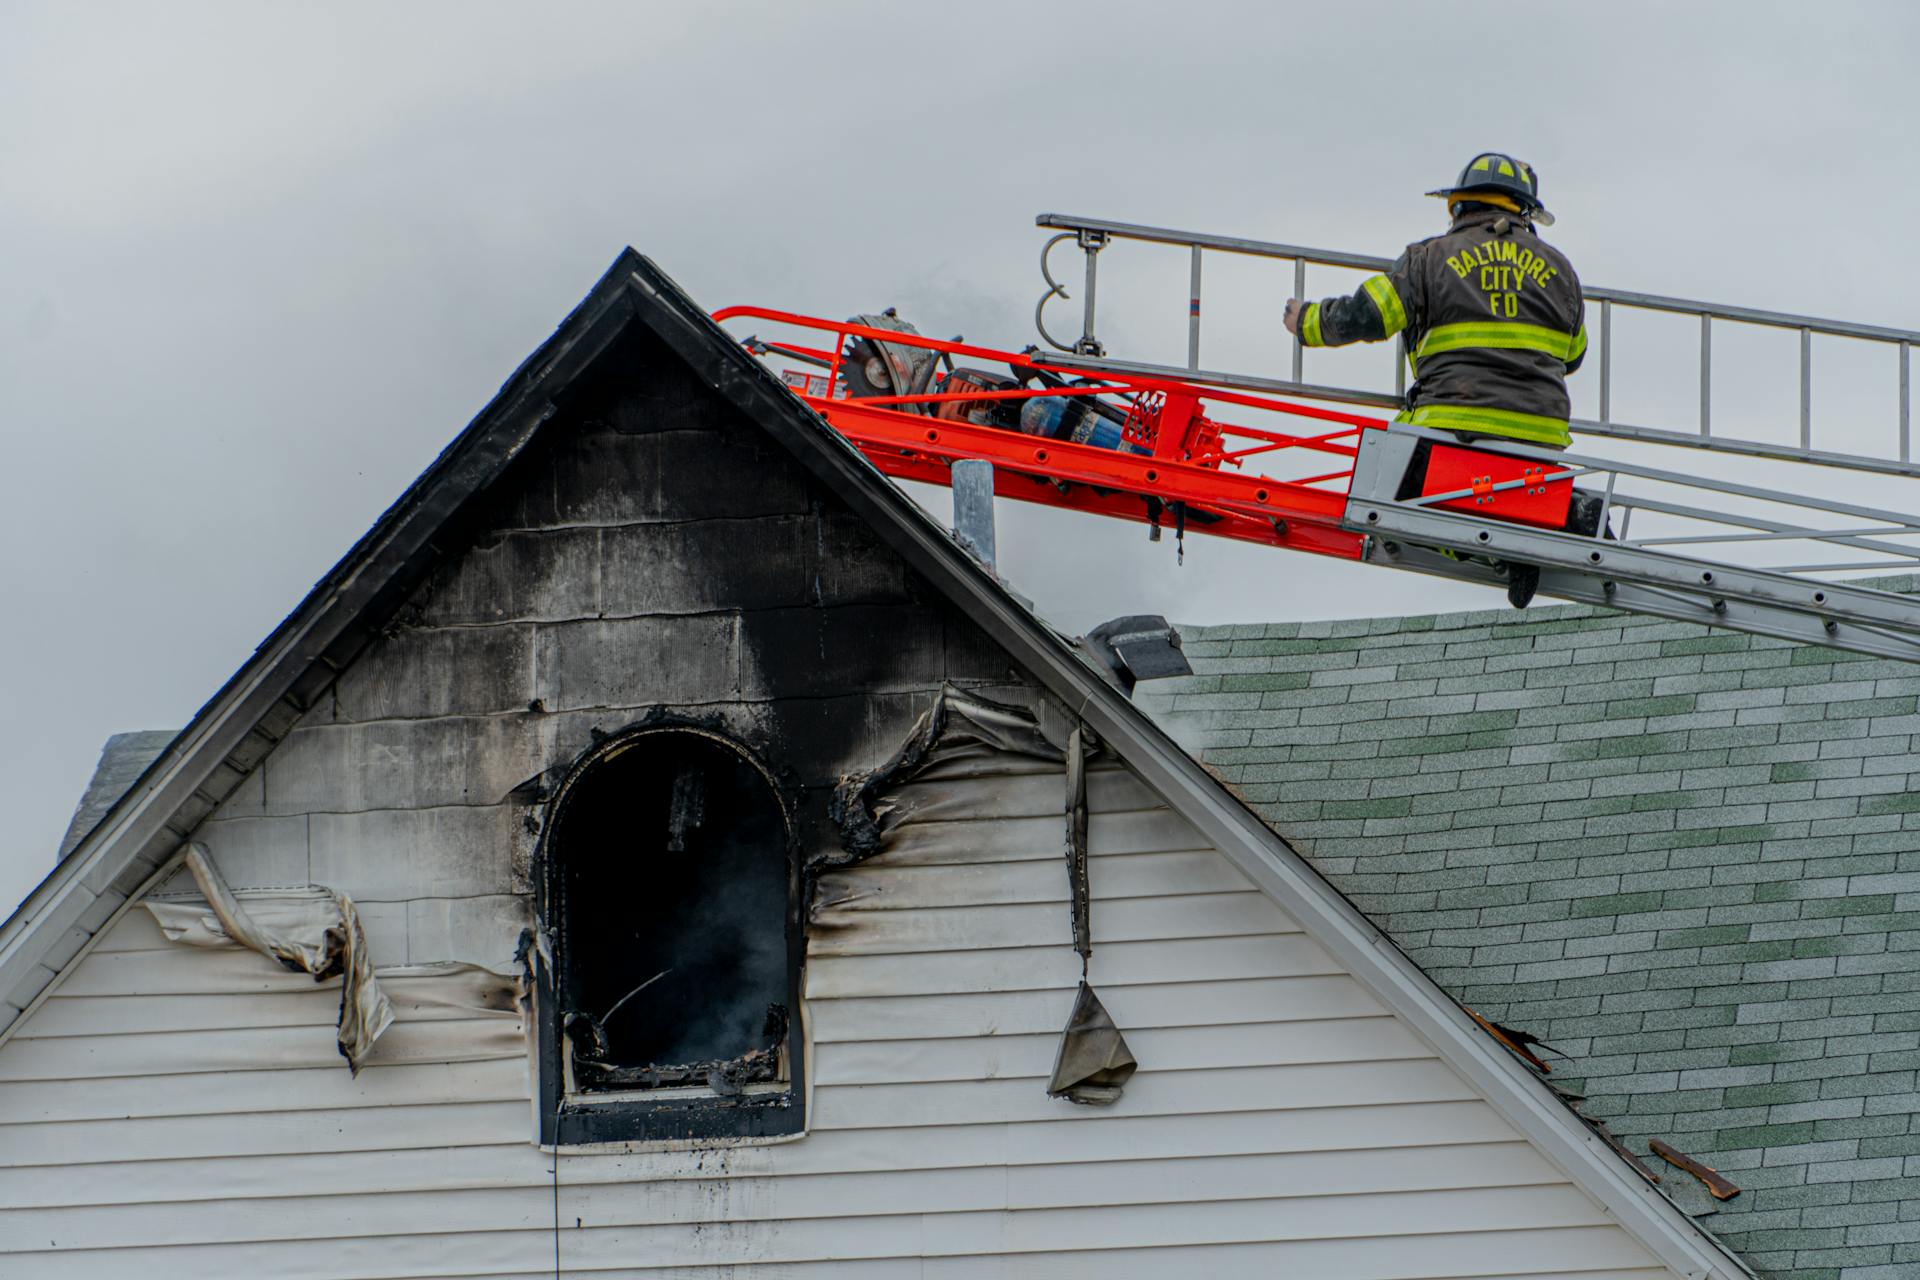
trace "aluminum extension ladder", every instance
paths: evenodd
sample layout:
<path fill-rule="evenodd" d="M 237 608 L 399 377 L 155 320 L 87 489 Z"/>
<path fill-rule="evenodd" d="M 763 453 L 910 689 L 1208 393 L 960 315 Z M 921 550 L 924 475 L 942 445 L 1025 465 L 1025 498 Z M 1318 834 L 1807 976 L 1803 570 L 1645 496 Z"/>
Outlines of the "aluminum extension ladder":
<path fill-rule="evenodd" d="M 1449 435 L 1397 424 L 1388 431 L 1363 431 L 1347 498 L 1344 526 L 1366 537 L 1363 558 L 1372 563 L 1494 585 L 1504 582 L 1506 562 L 1538 565 L 1543 596 L 1920 662 L 1920 598 L 1824 576 L 1836 573 L 1920 573 L 1920 517 L 1904 512 L 1587 455 L 1498 443 L 1498 451 L 1551 464 L 1549 480 L 1571 478 L 1600 495 L 1615 529 L 1590 536 L 1550 531 L 1439 508 L 1459 493 L 1395 499 L 1419 439 L 1452 440 Z M 1573 420 L 1575 434 L 1719 452 L 1884 476 L 1920 477 L 1910 446 L 1910 354 L 1920 332 L 1590 287 L 1585 297 L 1598 305 L 1599 418 Z M 1305 381 L 1303 348 L 1295 339 L 1290 378 L 1202 368 L 1200 359 L 1202 255 L 1207 252 L 1293 261 L 1293 296 L 1304 299 L 1308 264 L 1379 272 L 1391 264 L 1384 258 L 1048 213 L 1036 225 L 1055 231 L 1040 255 L 1046 289 L 1034 316 L 1042 338 L 1062 352 L 1048 361 L 1094 375 L 1132 374 L 1304 399 L 1397 410 L 1402 395 Z M 1130 361 L 1109 354 L 1095 332 L 1099 255 L 1118 240 L 1184 247 L 1190 252 L 1187 366 Z M 1700 324 L 1700 408 L 1696 431 L 1677 431 L 1617 422 L 1613 417 L 1613 312 L 1623 308 L 1697 316 Z M 1799 346 L 1799 439 L 1790 445 L 1716 432 L 1711 401 L 1712 325 L 1717 320 L 1797 333 Z M 1897 348 L 1898 408 L 1890 457 L 1819 447 L 1811 411 L 1812 339 L 1816 336 Z M 1046 330 L 1046 303 L 1070 295 L 1052 273 L 1048 256 L 1066 241 L 1086 255 L 1079 336 L 1060 341 Z M 1404 393 L 1406 360 L 1397 361 L 1396 392 Z"/>

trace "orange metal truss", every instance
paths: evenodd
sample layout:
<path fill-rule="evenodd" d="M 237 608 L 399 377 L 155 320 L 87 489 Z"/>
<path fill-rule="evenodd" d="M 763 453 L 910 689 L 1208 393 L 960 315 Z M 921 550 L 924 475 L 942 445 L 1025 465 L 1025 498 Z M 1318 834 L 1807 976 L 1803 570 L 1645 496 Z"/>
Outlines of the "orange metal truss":
<path fill-rule="evenodd" d="M 1183 525 L 1186 531 L 1359 560 L 1363 537 L 1340 527 L 1360 431 L 1386 427 L 1381 419 L 1313 405 L 1161 378 L 1111 374 L 1083 381 L 1079 370 L 1049 364 L 1040 352 L 1016 353 L 759 307 L 737 306 L 714 312 L 714 320 L 755 319 L 803 331 L 803 341 L 767 340 L 758 348 L 826 367 L 825 395 L 794 391 L 886 475 L 947 486 L 953 461 L 974 458 L 994 464 L 997 495 L 1111 517 Z M 849 345 L 860 338 L 934 351 L 940 357 L 1050 372 L 1069 384 L 999 390 L 931 390 L 922 394 L 848 398 L 840 375 Z M 941 405 L 1091 395 L 1126 412 L 1122 448 L 1107 448 L 939 416 Z M 1335 428 L 1306 434 L 1277 429 L 1297 420 Z M 1306 474 L 1279 474 L 1283 461 Z"/>

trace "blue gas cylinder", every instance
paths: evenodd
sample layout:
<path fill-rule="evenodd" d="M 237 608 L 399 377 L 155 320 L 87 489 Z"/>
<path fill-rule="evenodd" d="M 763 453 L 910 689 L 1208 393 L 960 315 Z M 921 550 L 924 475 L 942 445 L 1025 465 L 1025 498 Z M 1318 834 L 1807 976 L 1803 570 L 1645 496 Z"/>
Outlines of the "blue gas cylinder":
<path fill-rule="evenodd" d="M 1123 449 L 1128 452 L 1143 453 L 1143 449 L 1125 442 L 1121 427 L 1097 412 L 1086 397 L 1048 396 L 1027 400 L 1021 412 L 1020 428 L 1024 433 L 1108 449 Z"/>

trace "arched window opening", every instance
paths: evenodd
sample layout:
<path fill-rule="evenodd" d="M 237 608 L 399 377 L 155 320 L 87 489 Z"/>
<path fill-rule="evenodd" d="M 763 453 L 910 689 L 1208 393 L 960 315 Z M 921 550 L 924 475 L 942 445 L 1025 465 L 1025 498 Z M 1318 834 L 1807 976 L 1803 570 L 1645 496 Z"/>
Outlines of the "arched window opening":
<path fill-rule="evenodd" d="M 791 911 L 793 875 L 785 811 L 766 773 L 748 755 L 717 735 L 692 728 L 645 730 L 604 744 L 573 774 L 556 798 L 547 844 L 548 917 L 555 937 L 556 1004 L 551 1056 L 569 1099 L 592 1101 L 639 1093 L 660 1102 L 750 1111 L 790 1102 L 796 970 Z M 696 1125 L 707 1131 L 770 1132 L 764 1121 L 732 1126 Z"/>

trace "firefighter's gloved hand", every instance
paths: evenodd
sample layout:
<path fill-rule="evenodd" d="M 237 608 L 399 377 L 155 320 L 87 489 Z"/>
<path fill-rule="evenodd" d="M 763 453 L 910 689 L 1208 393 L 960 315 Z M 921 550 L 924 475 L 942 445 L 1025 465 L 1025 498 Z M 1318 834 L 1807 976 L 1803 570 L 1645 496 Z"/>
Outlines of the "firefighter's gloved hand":
<path fill-rule="evenodd" d="M 1297 334 L 1299 330 L 1299 318 L 1304 306 L 1299 299 L 1289 299 L 1286 305 L 1284 313 L 1284 326 L 1289 333 Z"/>

